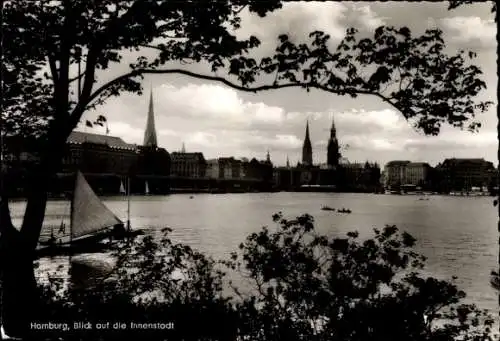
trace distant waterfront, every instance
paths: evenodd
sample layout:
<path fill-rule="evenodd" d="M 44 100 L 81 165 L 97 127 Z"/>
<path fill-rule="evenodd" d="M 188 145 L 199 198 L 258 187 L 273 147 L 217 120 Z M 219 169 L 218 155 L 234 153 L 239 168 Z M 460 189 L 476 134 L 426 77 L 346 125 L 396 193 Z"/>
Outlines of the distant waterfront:
<path fill-rule="evenodd" d="M 159 235 L 161 228 L 168 226 L 173 228 L 172 239 L 185 243 L 218 258 L 227 257 L 247 235 L 258 230 L 265 225 L 272 225 L 271 214 L 281 211 L 290 218 L 307 212 L 315 218 L 317 231 L 331 235 L 342 235 L 351 230 L 359 230 L 361 237 L 370 236 L 373 227 L 381 228 L 386 224 L 393 224 L 417 237 L 417 250 L 428 257 L 427 274 L 443 279 L 449 279 L 457 275 L 457 284 L 468 293 L 467 301 L 494 311 L 498 308 L 496 293 L 489 285 L 489 272 L 497 266 L 497 234 L 496 230 L 497 214 L 490 197 L 473 197 L 431 196 L 429 200 L 421 201 L 415 196 L 333 193 L 303 193 L 281 192 L 275 193 L 210 194 L 158 196 L 132 196 L 131 201 L 131 220 L 134 227 L 149 228 L 152 235 Z M 47 211 L 46 225 L 59 226 L 62 216 L 69 215 L 69 203 L 62 201 L 49 201 Z M 105 197 L 104 201 L 121 219 L 126 217 L 126 197 Z M 19 223 L 26 205 L 22 202 L 13 202 L 11 206 L 14 222 Z M 338 208 L 346 207 L 352 210 L 352 214 L 345 215 L 321 210 L 322 205 Z M 67 258 L 61 258 L 54 262 L 42 261 L 40 267 L 54 269 L 59 265 L 67 266 Z M 51 233 L 48 227 L 43 234 Z"/>

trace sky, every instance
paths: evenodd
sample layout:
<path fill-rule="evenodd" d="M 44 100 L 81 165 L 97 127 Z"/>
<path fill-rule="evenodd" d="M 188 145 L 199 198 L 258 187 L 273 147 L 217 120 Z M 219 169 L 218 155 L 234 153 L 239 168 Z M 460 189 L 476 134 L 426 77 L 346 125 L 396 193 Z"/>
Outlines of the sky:
<path fill-rule="evenodd" d="M 283 8 L 262 19 L 242 11 L 242 24 L 237 37 L 257 36 L 263 43 L 255 54 L 270 54 L 275 47 L 278 35 L 286 33 L 295 41 L 305 41 L 309 31 L 322 30 L 332 36 L 332 46 L 342 38 L 347 27 L 355 27 L 362 32 L 371 32 L 379 25 L 406 26 L 416 33 L 435 27 L 442 28 L 450 53 L 463 49 L 473 49 L 479 55 L 475 62 L 483 71 L 487 89 L 477 98 L 496 102 L 488 112 L 476 118 L 483 126 L 477 134 L 445 126 L 438 137 L 428 137 L 414 130 L 399 112 L 374 97 L 361 96 L 354 99 L 314 90 L 308 93 L 302 89 L 283 89 L 253 94 L 238 91 L 215 82 L 209 82 L 178 75 L 164 75 L 146 76 L 144 82 L 145 91 L 142 96 L 125 93 L 109 100 L 94 111 L 88 112 L 84 117 L 91 119 L 102 113 L 107 117 L 110 135 L 118 136 L 129 143 L 142 144 L 145 129 L 150 91 L 153 91 L 155 118 L 159 146 L 171 152 L 181 150 L 183 142 L 187 152 L 202 152 L 206 159 L 230 156 L 264 159 L 268 149 L 274 164 L 284 165 L 288 156 L 292 165 L 300 160 L 306 120 L 309 120 L 314 163 L 326 163 L 326 148 L 332 117 L 335 121 L 342 155 L 352 162 L 376 161 L 383 165 L 391 160 L 424 161 L 434 165 L 446 158 L 484 158 L 497 164 L 496 101 L 497 74 L 496 65 L 496 30 L 489 4 L 475 4 L 451 11 L 447 11 L 447 2 L 397 2 L 298 2 L 286 3 Z M 103 82 L 128 71 L 127 56 L 132 61 L 133 56 L 124 55 L 125 62 L 114 66 L 98 79 Z M 193 65 L 188 69 L 209 74 L 205 65 Z M 104 133 L 104 127 L 89 128 L 79 127 L 82 131 Z M 154 55 L 153 51 L 141 51 L 147 55 Z"/>

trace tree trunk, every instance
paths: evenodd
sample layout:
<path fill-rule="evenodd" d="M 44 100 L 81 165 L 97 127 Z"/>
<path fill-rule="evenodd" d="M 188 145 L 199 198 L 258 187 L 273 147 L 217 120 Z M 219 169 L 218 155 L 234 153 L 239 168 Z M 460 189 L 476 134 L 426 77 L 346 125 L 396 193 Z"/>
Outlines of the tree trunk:
<path fill-rule="evenodd" d="M 3 325 L 7 335 L 12 336 L 25 337 L 32 331 L 30 323 L 38 321 L 41 316 L 40 303 L 40 294 L 37 289 L 37 284 L 34 272 L 33 262 L 35 258 L 35 253 L 44 219 L 47 200 L 47 193 L 62 157 L 63 144 L 52 143 L 53 148 L 48 148 L 49 152 L 43 157 L 39 166 L 35 168 L 29 179 L 28 188 L 28 201 L 21 230 L 19 232 L 12 224 L 8 207 L 8 202 L 5 197 L 0 204 L 0 221 L 2 225 L 0 241 L 0 250 L 2 277 L 2 315 Z"/>
<path fill-rule="evenodd" d="M 497 276 L 500 276 L 500 169 L 500 165 L 497 164 L 496 172 L 497 180 L 496 184 L 497 188 L 497 206 L 498 220 L 497 225 L 498 241 L 498 245 L 499 251 L 497 268 L 496 270 Z M 500 112 L 497 111 L 497 138 L 498 142 L 497 153 L 497 157 L 500 164 Z M 500 290 L 498 290 L 497 299 L 500 307 Z M 500 66 L 500 60 L 497 59 L 497 66 Z M 495 18 L 498 19 L 498 17 Z"/>
<path fill-rule="evenodd" d="M 47 185 L 51 180 L 51 176 L 39 176 L 35 181 L 40 181 L 30 187 L 35 187 L 35 191 L 29 191 L 26 209 L 21 230 L 21 234 L 28 247 L 33 251 L 35 250 L 37 245 L 43 224 L 45 214 L 47 199 L 47 193 L 49 188 Z"/>
<path fill-rule="evenodd" d="M 37 291 L 37 285 L 33 270 L 33 261 L 28 250 L 19 233 L 13 226 L 10 232 L 2 234 L 0 255 L 3 261 L 2 268 L 2 321 L 4 329 L 7 335 L 11 336 L 24 337 L 30 332 L 30 323 L 38 320 L 40 297 Z"/>
<path fill-rule="evenodd" d="M 0 262 L 2 289 L 2 303 L 1 307 L 2 325 L 7 335 L 12 336 L 23 336 L 26 332 L 30 330 L 30 322 L 36 319 L 39 308 L 36 281 L 34 274 L 32 253 L 28 252 L 26 245 L 23 241 L 20 232 L 15 229 L 11 221 L 7 196 L 3 195 L 0 204 L 0 222 L 1 226 L 0 247 Z"/>
<path fill-rule="evenodd" d="M 47 153 L 42 159 L 39 167 L 35 167 L 29 179 L 27 201 L 27 205 L 21 229 L 21 234 L 28 247 L 34 251 L 37 246 L 45 215 L 48 191 L 52 184 L 53 178 L 61 162 L 62 156 L 62 146 L 52 143 L 53 148 L 48 148 L 51 152 Z"/>

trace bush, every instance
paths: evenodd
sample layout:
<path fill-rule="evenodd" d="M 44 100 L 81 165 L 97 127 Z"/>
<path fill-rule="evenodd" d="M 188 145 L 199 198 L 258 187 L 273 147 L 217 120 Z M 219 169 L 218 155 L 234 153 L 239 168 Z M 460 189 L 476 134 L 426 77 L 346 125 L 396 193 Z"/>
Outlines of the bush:
<path fill-rule="evenodd" d="M 431 278 L 421 278 L 418 271 L 423 268 L 425 259 L 412 250 L 416 239 L 406 233 L 400 233 L 395 226 L 386 226 L 382 231 L 374 229 L 374 238 L 360 241 L 357 232 L 349 232 L 345 238 L 329 238 L 315 233 L 313 217 L 306 215 L 287 221 L 281 214 L 275 214 L 276 231 L 265 227 L 258 233 L 251 234 L 240 246 L 240 252 L 232 254 L 231 259 L 217 262 L 183 245 L 172 243 L 168 236 L 169 229 L 165 229 L 165 237 L 158 243 L 148 236 L 129 245 L 121 244 L 115 252 L 117 263 L 112 278 L 89 290 L 72 289 L 54 297 L 54 292 L 59 289 L 54 280 L 51 287 L 45 286 L 47 316 L 50 321 L 131 322 L 174 322 L 173 330 L 86 331 L 82 333 L 64 333 L 64 339 L 107 340 L 129 336 L 142 340 L 343 340 L 490 340 L 491 316 L 472 305 L 459 304 L 466 295 L 452 283 Z M 224 295 L 225 273 L 228 269 L 240 273 L 251 285 L 251 291 L 244 293 L 240 286 L 230 282 L 236 297 Z M 62 336 L 56 332 L 53 337 Z"/>

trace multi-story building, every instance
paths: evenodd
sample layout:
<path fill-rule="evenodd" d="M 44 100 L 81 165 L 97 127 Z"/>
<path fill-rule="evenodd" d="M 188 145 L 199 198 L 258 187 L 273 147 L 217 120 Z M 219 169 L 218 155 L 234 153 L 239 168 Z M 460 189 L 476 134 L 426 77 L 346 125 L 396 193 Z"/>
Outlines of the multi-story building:
<path fill-rule="evenodd" d="M 471 191 L 472 187 L 481 188 L 486 188 L 491 185 L 497 175 L 493 163 L 480 158 L 462 159 L 453 158 L 449 159 L 446 159 L 436 167 L 440 174 L 441 186 L 447 190 L 462 191 Z"/>
<path fill-rule="evenodd" d="M 210 159 L 206 161 L 206 177 L 213 179 L 217 179 L 220 178 L 220 170 L 219 163 L 218 159 Z"/>
<path fill-rule="evenodd" d="M 232 157 L 222 157 L 218 159 L 219 171 L 219 178 L 227 179 L 231 179 L 236 178 L 236 174 L 233 175 L 233 170 L 237 168 L 234 164 L 236 160 Z"/>
<path fill-rule="evenodd" d="M 272 164 L 269 159 L 265 161 L 259 161 L 254 158 L 248 162 L 248 159 L 239 160 L 232 157 L 221 157 L 217 159 L 211 159 L 207 161 L 206 174 L 208 178 L 215 179 L 238 180 L 268 181 L 272 181 Z"/>
<path fill-rule="evenodd" d="M 240 171 L 239 169 L 240 174 L 240 178 L 245 179 L 247 178 L 247 172 L 248 168 L 249 160 L 245 158 L 242 158 L 240 163 Z"/>
<path fill-rule="evenodd" d="M 405 184 L 406 180 L 405 173 L 406 175 L 406 166 L 412 162 L 408 161 L 394 160 L 396 161 L 391 161 L 387 163 L 384 170 L 385 174 L 386 185 L 388 188 L 397 187 Z"/>
<path fill-rule="evenodd" d="M 243 160 L 239 160 L 232 157 L 228 157 L 226 158 L 219 158 L 220 170 L 224 175 L 223 177 L 226 179 L 253 179 L 253 176 L 258 176 L 259 171 L 255 168 L 256 164 L 249 161 L 247 159 Z"/>
<path fill-rule="evenodd" d="M 201 152 L 171 152 L 171 175 L 175 176 L 193 178 L 201 178 L 205 177 L 206 173 L 207 164 L 203 155 Z"/>
<path fill-rule="evenodd" d="M 360 183 L 363 173 L 364 168 L 363 167 L 363 163 L 355 162 L 351 163 L 347 163 L 342 165 L 342 174 L 341 179 L 343 183 L 343 184 L 347 185 L 348 184 L 352 185 Z"/>
<path fill-rule="evenodd" d="M 430 186 L 432 172 L 432 168 L 428 163 L 424 162 L 396 161 L 391 161 L 386 164 L 384 172 L 385 182 L 385 187 L 390 188 L 403 186 L 426 187 Z"/>
<path fill-rule="evenodd" d="M 78 170 L 84 173 L 91 174 L 103 174 L 128 175 L 134 168 L 138 161 L 138 149 L 136 145 L 128 144 L 118 137 L 80 132 L 76 131 L 69 136 L 62 162 L 62 172 L 72 172 Z"/>
<path fill-rule="evenodd" d="M 169 153 L 163 148 L 144 146 L 138 146 L 139 153 L 137 165 L 135 169 L 135 173 L 139 175 L 169 176 L 170 174 L 171 159 Z"/>
<path fill-rule="evenodd" d="M 273 179 L 273 166 L 269 159 L 265 161 L 260 161 L 252 158 L 249 163 L 245 165 L 245 171 L 246 179 L 255 180 L 261 181 L 267 183 L 272 183 Z"/>
<path fill-rule="evenodd" d="M 402 184 L 409 185 L 413 185 L 421 187 L 425 187 L 429 184 L 431 168 L 432 168 L 428 163 L 422 162 L 411 162 L 406 165 L 405 170 L 404 183 Z"/>
<path fill-rule="evenodd" d="M 241 170 L 242 166 L 242 164 L 241 160 L 234 159 L 230 164 L 231 170 L 232 179 L 239 179 L 243 178 Z"/>

